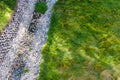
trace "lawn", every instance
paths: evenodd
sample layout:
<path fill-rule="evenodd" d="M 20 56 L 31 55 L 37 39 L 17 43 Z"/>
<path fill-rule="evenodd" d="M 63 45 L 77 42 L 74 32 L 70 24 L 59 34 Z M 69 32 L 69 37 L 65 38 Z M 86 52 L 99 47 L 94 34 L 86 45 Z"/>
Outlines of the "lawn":
<path fill-rule="evenodd" d="M 13 13 L 16 6 L 16 4 L 17 0 L 0 0 L 0 33 L 1 33 L 8 23 L 11 18 Z"/>
<path fill-rule="evenodd" d="M 118 0 L 58 0 L 54 7 L 51 19 L 51 24 L 49 29 L 47 42 L 42 51 L 42 58 L 43 58 L 40 70 L 39 80 L 114 80 L 112 79 L 118 80 L 118 79 L 120 75 L 120 1 Z"/>

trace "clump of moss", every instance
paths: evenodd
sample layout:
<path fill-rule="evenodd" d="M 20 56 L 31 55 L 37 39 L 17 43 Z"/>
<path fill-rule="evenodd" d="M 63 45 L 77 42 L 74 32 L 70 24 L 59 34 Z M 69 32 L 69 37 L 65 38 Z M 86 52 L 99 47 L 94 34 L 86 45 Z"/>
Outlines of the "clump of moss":
<path fill-rule="evenodd" d="M 47 8 L 47 6 L 45 2 L 38 2 L 40 3 L 36 3 L 35 8 L 36 11 L 43 14 L 46 12 Z"/>
<path fill-rule="evenodd" d="M 28 73 L 30 71 L 28 69 L 24 69 L 23 72 L 24 73 Z"/>

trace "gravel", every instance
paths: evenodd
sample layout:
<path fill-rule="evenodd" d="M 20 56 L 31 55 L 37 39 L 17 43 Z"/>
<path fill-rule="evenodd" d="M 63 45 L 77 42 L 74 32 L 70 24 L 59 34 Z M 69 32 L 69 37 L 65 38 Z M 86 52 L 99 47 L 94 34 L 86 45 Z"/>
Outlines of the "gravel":
<path fill-rule="evenodd" d="M 47 32 L 49 28 L 51 13 L 52 8 L 54 4 L 56 1 L 57 0 L 50 0 L 52 1 L 48 0 L 47 3 L 48 9 L 44 15 L 40 15 L 42 16 L 38 19 L 38 23 L 36 27 L 37 27 L 37 30 L 34 36 L 34 39 L 32 44 L 31 47 L 32 50 L 28 52 L 29 57 L 28 55 L 26 61 L 25 59 L 26 63 L 25 68 L 29 70 L 29 72 L 24 74 L 23 75 L 21 79 L 22 80 L 36 80 L 36 77 L 38 77 L 39 71 L 40 68 L 39 68 L 41 60 L 41 55 L 42 57 L 41 52 L 42 48 L 44 45 L 46 41 L 47 37 Z"/>
<path fill-rule="evenodd" d="M 20 80 L 18 79 L 11 78 L 12 73 L 13 75 L 14 70 L 13 65 L 15 65 L 15 61 L 14 61 L 18 56 L 18 52 L 19 54 L 20 49 L 17 48 L 20 48 L 22 37 L 23 39 L 23 35 L 24 37 L 28 29 L 31 19 L 32 14 L 34 10 L 35 2 L 36 4 L 37 0 L 19 0 L 18 3 L 15 13 L 11 21 L 8 25 L 3 33 L 0 37 L 0 80 Z"/>
<path fill-rule="evenodd" d="M 18 5 L 14 15 L 11 21 L 8 25 L 3 33 L 0 37 L 0 80 L 37 80 L 37 79 L 39 72 L 39 67 L 41 60 L 42 55 L 41 54 L 42 47 L 43 47 L 46 41 L 47 37 L 47 32 L 49 28 L 51 13 L 52 8 L 54 4 L 57 0 L 19 0 L 18 3 Z M 40 14 L 34 11 L 34 7 L 36 2 L 38 2 L 39 1 L 46 1 L 47 3 L 48 9 L 45 14 Z M 39 17 L 34 20 L 33 19 L 35 15 L 40 15 Z M 30 27 L 33 29 L 34 29 L 32 33 L 30 30 L 29 31 Z M 27 70 L 27 72 L 24 71 Z M 31 25 L 32 24 L 34 25 Z"/>

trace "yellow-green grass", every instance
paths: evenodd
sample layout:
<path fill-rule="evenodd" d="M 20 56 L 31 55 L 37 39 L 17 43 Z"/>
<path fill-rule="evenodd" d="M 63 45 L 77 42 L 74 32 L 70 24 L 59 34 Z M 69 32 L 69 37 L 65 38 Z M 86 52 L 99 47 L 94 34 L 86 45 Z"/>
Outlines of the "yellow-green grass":
<path fill-rule="evenodd" d="M 11 18 L 13 13 L 16 6 L 16 1 L 18 0 L 0 0 L 0 33 L 1 33 L 8 23 Z"/>
<path fill-rule="evenodd" d="M 39 80 L 107 80 L 106 77 L 108 77 L 116 79 L 119 77 L 120 71 L 120 19 L 120 1 L 118 0 L 58 0 L 54 7 L 52 15 L 50 29 L 48 33 L 48 39 L 46 44 L 42 51 L 42 59 L 43 57 L 42 63 L 40 66 L 40 71 Z"/>

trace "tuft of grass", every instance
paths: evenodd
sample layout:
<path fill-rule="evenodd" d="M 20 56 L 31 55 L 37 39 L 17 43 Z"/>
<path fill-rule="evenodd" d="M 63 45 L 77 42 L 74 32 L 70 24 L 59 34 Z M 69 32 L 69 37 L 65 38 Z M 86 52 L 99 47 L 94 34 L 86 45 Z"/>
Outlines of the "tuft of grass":
<path fill-rule="evenodd" d="M 27 69 L 23 69 L 23 73 L 28 73 L 30 71 Z"/>
<path fill-rule="evenodd" d="M 35 9 L 36 11 L 43 14 L 46 12 L 47 8 L 47 6 L 45 2 L 38 2 L 37 4 L 36 2 Z"/>
<path fill-rule="evenodd" d="M 46 44 L 42 51 L 42 55 L 43 61 L 41 65 L 40 66 L 40 71 L 39 80 L 95 80 L 106 79 L 109 77 L 113 79 L 118 79 L 120 71 L 119 72 L 120 66 L 119 67 L 120 61 L 120 32 L 119 34 L 120 28 L 120 4 L 118 0 L 58 0 L 54 7 L 52 15 L 51 20 L 50 28 L 48 34 L 48 39 Z"/>
<path fill-rule="evenodd" d="M 29 50 L 30 51 L 34 50 L 30 47 Z"/>
<path fill-rule="evenodd" d="M 8 23 L 11 18 L 13 13 L 16 6 L 16 4 L 17 0 L 12 1 L 14 0 L 0 0 L 0 34 L 2 32 L 5 27 Z"/>

